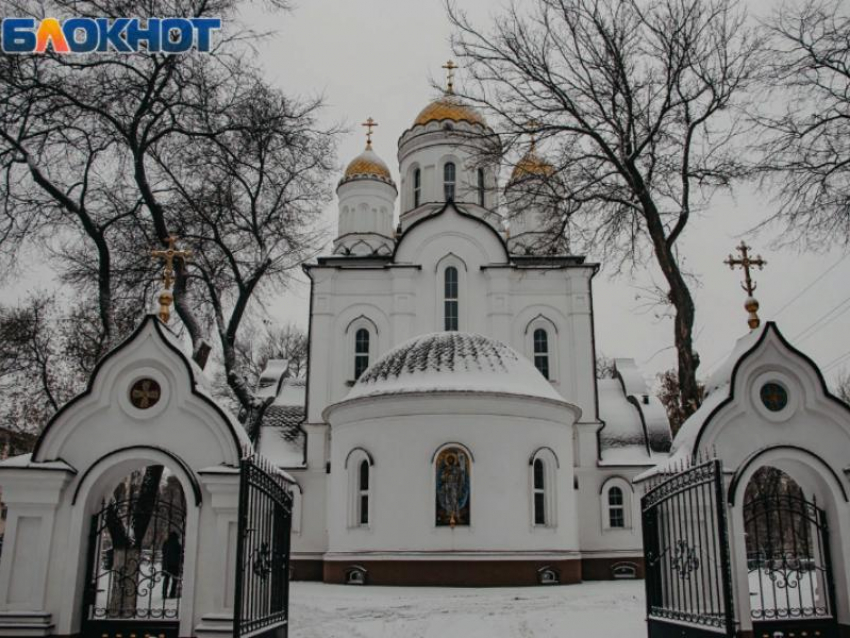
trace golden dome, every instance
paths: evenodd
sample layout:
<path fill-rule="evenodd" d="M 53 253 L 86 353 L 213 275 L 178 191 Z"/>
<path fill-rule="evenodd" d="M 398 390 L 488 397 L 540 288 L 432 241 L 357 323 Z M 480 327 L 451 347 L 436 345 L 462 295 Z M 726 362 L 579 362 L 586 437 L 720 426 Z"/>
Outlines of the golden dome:
<path fill-rule="evenodd" d="M 394 185 L 390 171 L 388 167 L 380 157 L 374 152 L 370 143 L 364 151 L 350 162 L 345 171 L 342 181 L 343 182 L 359 178 L 374 178 Z"/>
<path fill-rule="evenodd" d="M 427 105 L 419 114 L 414 122 L 414 126 L 419 125 L 423 125 L 433 121 L 441 121 L 448 120 L 456 122 L 466 122 L 486 126 L 486 122 L 479 112 L 473 108 L 465 104 L 457 97 L 449 93 Z"/>
<path fill-rule="evenodd" d="M 546 178 L 550 177 L 556 173 L 555 168 L 548 162 L 540 157 L 532 147 L 520 160 L 513 169 L 509 182 L 511 184 L 525 180 L 535 178 Z"/>

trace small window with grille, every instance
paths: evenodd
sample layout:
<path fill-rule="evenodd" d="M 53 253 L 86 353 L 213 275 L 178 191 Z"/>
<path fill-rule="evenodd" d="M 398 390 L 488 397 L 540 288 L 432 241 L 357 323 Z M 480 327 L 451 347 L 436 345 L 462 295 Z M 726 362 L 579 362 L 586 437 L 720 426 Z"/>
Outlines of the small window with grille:
<path fill-rule="evenodd" d="M 457 331 L 459 328 L 459 296 L 458 273 L 458 269 L 452 266 L 447 268 L 444 273 L 444 330 L 449 331 Z"/>
<path fill-rule="evenodd" d="M 368 329 L 362 328 L 357 330 L 355 337 L 355 354 L 354 377 L 356 381 L 369 366 L 370 335 Z"/>
<path fill-rule="evenodd" d="M 454 162 L 449 162 L 444 165 L 444 197 L 445 201 L 454 201 L 456 189 L 456 166 Z"/>

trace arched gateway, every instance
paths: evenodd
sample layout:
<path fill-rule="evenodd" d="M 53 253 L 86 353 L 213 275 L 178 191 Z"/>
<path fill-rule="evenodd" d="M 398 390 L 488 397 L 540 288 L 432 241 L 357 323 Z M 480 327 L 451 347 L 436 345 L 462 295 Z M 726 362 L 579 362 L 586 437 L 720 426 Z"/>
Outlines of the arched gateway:
<path fill-rule="evenodd" d="M 636 478 L 648 485 L 643 501 L 650 636 L 655 638 L 721 635 L 762 638 L 844 638 L 850 634 L 850 481 L 850 408 L 829 393 L 818 367 L 785 340 L 774 323 L 770 323 L 740 339 L 728 361 L 707 381 L 707 397 L 699 410 L 685 423 L 674 441 L 671 460 Z"/>
<path fill-rule="evenodd" d="M 178 340 L 158 318 L 149 315 L 136 331 L 99 363 L 85 391 L 59 411 L 41 434 L 33 453 L 0 462 L 0 481 L 9 512 L 0 569 L 0 636 L 82 636 L 86 638 L 126 638 L 241 635 L 246 628 L 279 627 L 287 619 L 278 612 L 288 593 L 285 586 L 291 501 L 282 475 L 251 460 L 252 447 L 244 430 L 210 396 L 203 374 L 185 354 Z M 252 609 L 239 604 L 250 595 Z"/>

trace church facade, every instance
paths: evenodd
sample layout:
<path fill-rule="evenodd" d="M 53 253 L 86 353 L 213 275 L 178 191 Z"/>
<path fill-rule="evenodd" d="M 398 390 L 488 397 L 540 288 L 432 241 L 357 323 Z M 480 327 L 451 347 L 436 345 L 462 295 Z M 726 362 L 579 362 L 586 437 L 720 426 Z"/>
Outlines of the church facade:
<path fill-rule="evenodd" d="M 630 480 L 667 456 L 671 440 L 666 413 L 631 360 L 617 360 L 613 378 L 597 379 L 593 318 L 593 282 L 599 266 L 571 253 L 556 237 L 544 199 L 519 191 L 523 183 L 546 179 L 553 171 L 532 147 L 513 171 L 506 188 L 521 193 L 505 214 L 497 167 L 481 161 L 482 146 L 492 133 L 482 115 L 449 92 L 426 107 L 398 142 L 400 185 L 368 141 L 366 150 L 349 164 L 338 186 L 339 226 L 332 253 L 304 266 L 311 282 L 308 379 L 287 379 L 273 361 L 260 383 L 272 402 L 265 415 L 258 451 L 289 472 L 297 483 L 292 542 L 294 577 L 341 583 L 432 585 L 517 585 L 642 576 L 639 500 Z"/>

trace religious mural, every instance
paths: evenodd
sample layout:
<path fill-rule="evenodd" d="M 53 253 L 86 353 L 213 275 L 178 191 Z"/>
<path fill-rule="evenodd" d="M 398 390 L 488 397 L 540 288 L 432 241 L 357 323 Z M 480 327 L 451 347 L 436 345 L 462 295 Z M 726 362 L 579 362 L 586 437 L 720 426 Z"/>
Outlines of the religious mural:
<path fill-rule="evenodd" d="M 468 526 L 470 522 L 470 474 L 469 459 L 466 452 L 458 448 L 447 448 L 440 453 L 436 461 L 436 526 Z"/>

